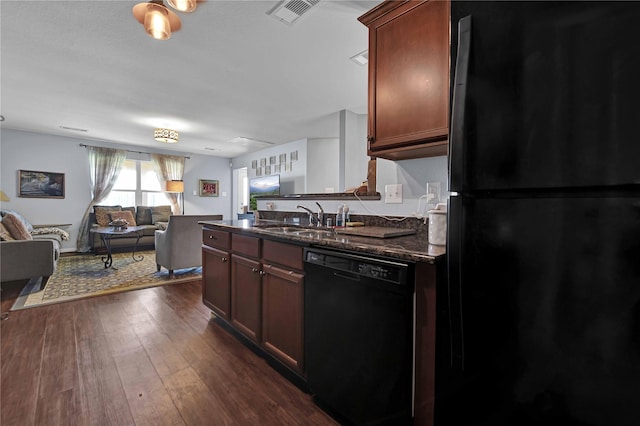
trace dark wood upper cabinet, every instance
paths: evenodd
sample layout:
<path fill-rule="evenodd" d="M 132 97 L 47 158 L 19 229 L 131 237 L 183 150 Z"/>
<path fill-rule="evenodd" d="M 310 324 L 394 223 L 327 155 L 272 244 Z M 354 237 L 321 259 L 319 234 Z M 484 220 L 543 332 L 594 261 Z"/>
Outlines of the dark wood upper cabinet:
<path fill-rule="evenodd" d="M 386 1 L 357 19 L 369 28 L 369 81 L 368 104 L 368 155 L 394 160 L 446 155 L 448 146 L 449 102 L 449 33 L 450 5 L 449 0 L 413 0 L 399 1 Z"/>

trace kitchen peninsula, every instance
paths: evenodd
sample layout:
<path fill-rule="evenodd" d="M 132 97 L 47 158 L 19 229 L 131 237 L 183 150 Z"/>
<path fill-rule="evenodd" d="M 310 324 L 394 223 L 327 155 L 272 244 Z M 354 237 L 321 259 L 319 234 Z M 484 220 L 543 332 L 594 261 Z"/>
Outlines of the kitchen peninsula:
<path fill-rule="evenodd" d="M 408 337 L 400 342 L 408 347 L 402 361 L 406 366 L 402 373 L 407 376 L 406 395 L 395 390 L 390 394 L 402 399 L 396 409 L 400 423 L 433 424 L 435 361 L 436 285 L 441 280 L 445 261 L 445 247 L 429 245 L 424 222 L 415 218 L 399 223 L 385 223 L 398 229 L 414 228 L 410 234 L 387 238 L 367 237 L 342 233 L 340 229 L 302 226 L 282 212 L 261 212 L 257 221 L 233 220 L 203 222 L 203 303 L 211 309 L 217 321 L 295 384 L 318 399 L 321 406 L 329 405 L 329 412 L 337 418 L 364 415 L 352 410 L 348 400 L 326 404 L 316 386 L 311 368 L 317 342 L 309 328 L 313 321 L 308 310 L 318 297 L 308 298 L 312 287 L 322 290 L 324 285 L 350 275 L 357 281 L 372 283 L 349 308 L 348 317 L 356 315 L 369 298 L 369 292 L 386 285 L 393 289 L 396 265 L 403 266 L 407 280 L 394 287 L 406 289 L 406 295 L 395 312 L 374 311 L 367 323 L 353 326 L 356 336 L 353 341 L 363 340 L 368 333 L 384 348 L 370 351 L 378 356 L 375 374 L 392 375 L 394 368 L 385 364 L 402 352 L 396 342 L 382 343 L 385 325 L 388 330 L 392 324 L 406 324 Z M 335 272 L 332 279 L 323 278 L 309 265 L 318 253 L 349 259 L 354 269 L 346 272 Z M 387 303 L 383 292 L 375 296 L 382 310 L 399 299 L 391 293 Z M 365 377 L 369 388 L 384 388 L 387 378 Z M 369 220 L 368 225 L 382 225 L 379 218 L 364 216 L 357 220 Z M 357 371 L 359 367 L 343 362 L 346 368 Z M 346 352 L 346 348 L 331 347 L 331 351 Z M 391 329 L 389 333 L 394 340 L 399 333 Z M 366 413 L 374 412 L 380 404 L 376 403 Z M 348 326 L 337 327 L 337 331 L 348 330 Z M 395 315 L 397 322 L 391 322 L 389 315 Z M 335 297 L 345 304 L 345 297 Z M 326 312 L 332 318 L 341 316 Z M 410 414 L 413 403 L 416 411 Z M 415 393 L 411 390 L 415 379 Z M 385 349 L 390 356 L 382 355 Z"/>

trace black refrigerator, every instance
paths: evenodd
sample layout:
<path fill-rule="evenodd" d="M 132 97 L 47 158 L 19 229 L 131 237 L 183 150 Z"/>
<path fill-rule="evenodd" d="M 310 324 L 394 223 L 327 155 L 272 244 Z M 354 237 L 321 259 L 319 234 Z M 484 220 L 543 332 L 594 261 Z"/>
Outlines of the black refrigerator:
<path fill-rule="evenodd" d="M 445 314 L 438 323 L 435 425 L 640 425 L 640 35 L 640 2 L 457 2 L 451 2 L 451 128 L 449 152 L 449 190 L 446 301 L 438 306 Z"/>

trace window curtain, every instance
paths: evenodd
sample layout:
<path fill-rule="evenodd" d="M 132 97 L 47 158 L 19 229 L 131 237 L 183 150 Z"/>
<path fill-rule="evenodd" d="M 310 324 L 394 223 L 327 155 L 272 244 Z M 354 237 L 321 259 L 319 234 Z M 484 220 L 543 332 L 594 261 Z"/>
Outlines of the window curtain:
<path fill-rule="evenodd" d="M 165 182 L 173 180 L 183 180 L 185 160 L 184 157 L 173 156 L 157 154 L 151 154 L 152 162 L 157 176 L 163 188 L 165 188 Z M 171 202 L 173 214 L 181 214 L 181 209 L 178 200 L 179 200 L 178 193 L 165 193 Z"/>
<path fill-rule="evenodd" d="M 126 150 L 119 150 L 108 148 L 87 146 L 89 157 L 90 175 L 91 183 L 92 199 L 86 210 L 81 222 L 77 239 L 77 251 L 82 252 L 87 252 L 91 249 L 89 241 L 90 236 L 89 225 L 90 214 L 94 206 L 107 197 L 112 189 L 123 166 L 127 154 Z"/>

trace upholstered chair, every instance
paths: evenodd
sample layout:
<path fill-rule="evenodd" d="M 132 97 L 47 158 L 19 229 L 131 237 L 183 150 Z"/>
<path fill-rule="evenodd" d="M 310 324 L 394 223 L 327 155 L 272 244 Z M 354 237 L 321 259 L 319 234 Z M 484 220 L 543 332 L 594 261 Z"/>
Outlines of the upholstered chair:
<path fill-rule="evenodd" d="M 155 251 L 157 267 L 158 272 L 163 267 L 169 271 L 170 276 L 178 269 L 197 267 L 202 265 L 202 225 L 197 222 L 203 221 L 213 221 L 222 219 L 223 215 L 171 215 L 166 230 L 155 230 Z"/>

